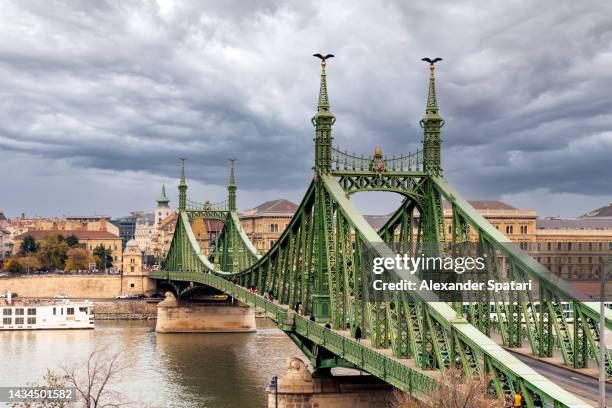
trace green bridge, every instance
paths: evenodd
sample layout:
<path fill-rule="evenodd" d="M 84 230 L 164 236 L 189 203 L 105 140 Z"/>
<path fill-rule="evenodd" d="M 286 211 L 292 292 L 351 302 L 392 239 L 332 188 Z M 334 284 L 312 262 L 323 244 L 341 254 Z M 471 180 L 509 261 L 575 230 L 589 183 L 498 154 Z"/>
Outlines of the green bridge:
<path fill-rule="evenodd" d="M 459 367 L 468 378 L 490 378 L 489 392 L 500 397 L 520 392 L 527 407 L 533 407 L 536 399 L 555 407 L 587 407 L 591 406 L 522 363 L 505 349 L 528 345 L 535 356 L 550 357 L 557 349 L 568 367 L 584 368 L 599 356 L 598 303 L 589 302 L 587 297 L 542 266 L 486 221 L 442 176 L 440 135 L 444 122 L 439 113 L 435 88 L 434 64 L 430 64 L 429 86 L 425 117 L 420 121 L 424 136 L 421 151 L 387 158 L 377 149 L 371 157 L 353 155 L 333 147 L 332 128 L 336 119 L 331 111 L 326 82 L 326 62 L 323 58 L 317 111 L 312 120 L 315 130 L 315 160 L 313 177 L 298 209 L 278 241 L 264 254 L 258 253 L 240 225 L 236 207 L 236 186 L 232 161 L 227 202 L 212 204 L 188 200 L 183 160 L 179 188 L 179 216 L 171 245 L 160 270 L 151 273 L 160 288 L 169 288 L 180 298 L 189 296 L 197 287 L 208 286 L 223 292 L 266 314 L 292 339 L 316 369 L 347 367 L 361 369 L 420 399 L 425 399 L 452 368 Z M 393 257 L 398 250 L 411 254 L 466 256 L 485 255 L 488 279 L 532 280 L 537 287 L 537 300 L 527 291 L 483 292 L 467 298 L 442 301 L 436 292 L 406 291 L 375 296 L 371 284 L 372 276 L 367 264 L 374 257 Z M 379 231 L 375 231 L 352 204 L 350 194 L 369 191 L 394 192 L 403 195 L 403 203 Z M 204 254 L 191 228 L 193 220 L 212 219 L 223 221 L 224 227 L 209 256 Z M 443 200 L 452 208 L 452 228 L 448 232 L 444 226 Z M 567 323 L 560 303 L 571 302 L 574 312 L 573 326 Z M 398 270 L 396 276 L 415 281 L 431 276 L 426 269 L 408 277 Z M 604 349 L 607 374 L 612 372 L 611 353 Z M 612 314 L 606 309 L 605 326 L 612 327 Z M 365 339 L 358 343 L 354 338 L 358 327 Z M 495 305 L 495 318 L 491 315 L 490 305 Z M 330 322 L 332 331 L 322 325 Z M 248 290 L 256 286 L 258 294 Z M 270 301 L 263 293 L 272 293 Z"/>

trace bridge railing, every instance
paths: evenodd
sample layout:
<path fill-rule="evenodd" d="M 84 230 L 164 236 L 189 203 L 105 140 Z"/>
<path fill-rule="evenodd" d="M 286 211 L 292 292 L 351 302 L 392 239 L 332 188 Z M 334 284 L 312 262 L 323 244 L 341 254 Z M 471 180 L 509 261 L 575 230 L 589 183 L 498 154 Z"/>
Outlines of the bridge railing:
<path fill-rule="evenodd" d="M 204 211 L 208 210 L 215 211 L 229 211 L 229 201 L 225 200 L 218 202 L 211 202 L 207 201 L 203 202 L 194 201 L 194 200 L 187 199 L 186 206 L 187 210 Z"/>
<path fill-rule="evenodd" d="M 419 393 L 423 395 L 429 395 L 434 389 L 436 384 L 434 379 L 409 367 L 393 358 L 386 356 L 381 357 L 379 352 L 363 345 L 354 340 L 328 329 L 314 322 L 303 316 L 295 314 L 293 318 L 294 322 L 293 330 L 298 334 L 313 341 L 333 353 L 358 367 L 362 368 L 377 377 L 402 390 L 412 394 Z"/>
<path fill-rule="evenodd" d="M 334 171 L 376 171 L 399 172 L 404 172 L 421 171 L 423 167 L 423 151 L 418 149 L 415 153 L 411 153 L 399 156 L 374 156 L 364 157 L 363 155 L 358 156 L 336 148 L 332 148 L 332 165 Z"/>

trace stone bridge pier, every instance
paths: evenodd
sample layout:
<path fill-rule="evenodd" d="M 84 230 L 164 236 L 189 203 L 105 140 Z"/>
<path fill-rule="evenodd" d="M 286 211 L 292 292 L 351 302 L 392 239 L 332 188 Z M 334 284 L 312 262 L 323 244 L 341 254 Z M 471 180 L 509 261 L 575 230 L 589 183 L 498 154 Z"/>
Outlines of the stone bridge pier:
<path fill-rule="evenodd" d="M 268 408 L 378 408 L 391 407 L 394 399 L 393 387 L 369 375 L 350 375 L 313 377 L 303 361 L 295 356 L 287 360 L 288 372 L 278 379 L 276 384 L 272 383 L 267 387 L 268 399 Z"/>
<path fill-rule="evenodd" d="M 157 313 L 156 332 L 165 333 L 198 332 L 220 333 L 225 332 L 252 332 L 256 331 L 255 313 L 254 309 L 236 301 L 216 304 L 192 302 L 177 299 L 171 292 L 167 292 L 163 301 L 158 304 Z"/>

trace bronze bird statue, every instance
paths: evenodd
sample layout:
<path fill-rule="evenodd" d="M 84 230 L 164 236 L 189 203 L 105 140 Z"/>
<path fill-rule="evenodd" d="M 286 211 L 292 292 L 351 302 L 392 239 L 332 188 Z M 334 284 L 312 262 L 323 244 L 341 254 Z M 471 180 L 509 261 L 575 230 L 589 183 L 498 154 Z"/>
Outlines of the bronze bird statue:
<path fill-rule="evenodd" d="M 322 60 L 324 62 L 326 59 L 334 57 L 334 55 L 332 54 L 328 54 L 324 56 L 318 53 L 317 54 L 313 54 L 313 56 L 318 58 Z"/>
<path fill-rule="evenodd" d="M 429 58 L 426 58 L 428 57 L 420 59 L 423 61 L 429 62 L 431 66 L 437 62 L 442 61 L 442 58 L 438 57 L 434 58 L 433 60 Z"/>

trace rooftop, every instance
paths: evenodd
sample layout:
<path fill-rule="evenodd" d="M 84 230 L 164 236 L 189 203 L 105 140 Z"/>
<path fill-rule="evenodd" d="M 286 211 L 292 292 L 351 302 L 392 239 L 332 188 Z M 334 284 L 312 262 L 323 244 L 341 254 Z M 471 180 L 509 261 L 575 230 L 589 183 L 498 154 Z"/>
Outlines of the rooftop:
<path fill-rule="evenodd" d="M 519 210 L 519 209 L 499 200 L 466 200 L 477 210 Z M 446 201 L 443 202 L 445 208 L 450 208 L 450 204 Z"/>
<path fill-rule="evenodd" d="M 390 218 L 392 214 L 388 214 L 386 215 L 364 215 L 364 218 L 373 229 L 377 230 L 384 226 L 385 224 Z"/>
<path fill-rule="evenodd" d="M 72 215 L 70 216 L 66 216 L 65 219 L 70 220 L 99 220 L 103 219 L 110 220 L 111 216 L 101 215 Z"/>
<path fill-rule="evenodd" d="M 107 231 L 100 231 L 78 230 L 31 230 L 24 233 L 17 235 L 14 239 L 22 239 L 27 236 L 31 236 L 35 239 L 42 239 L 49 236 L 60 235 L 66 237 L 72 235 L 76 236 L 79 239 L 121 239 L 120 237 L 114 234 Z"/>
<path fill-rule="evenodd" d="M 241 215 L 244 216 L 249 216 L 267 214 L 291 214 L 295 213 L 299 206 L 292 202 L 285 199 L 274 200 L 265 202 L 254 208 L 248 209 L 244 211 Z"/>
<path fill-rule="evenodd" d="M 607 230 L 612 229 L 612 218 L 608 219 L 604 218 L 545 218 L 536 220 L 536 225 L 538 229 L 579 229 L 602 230 Z"/>

